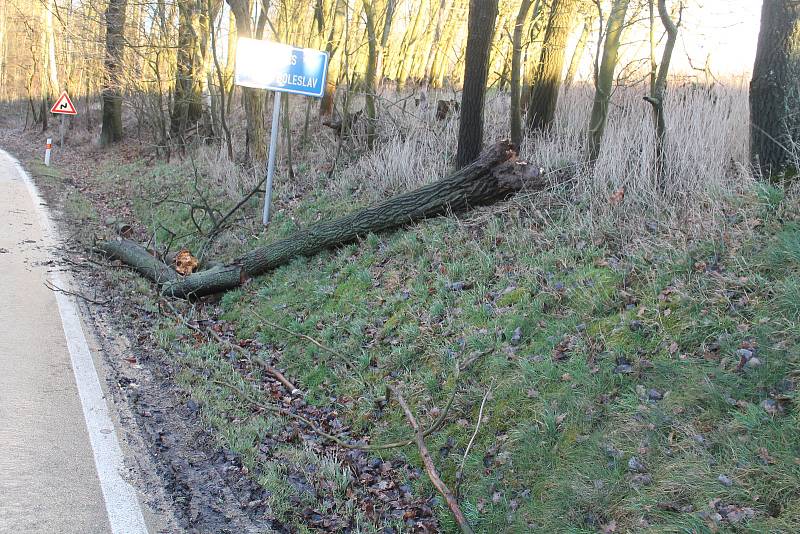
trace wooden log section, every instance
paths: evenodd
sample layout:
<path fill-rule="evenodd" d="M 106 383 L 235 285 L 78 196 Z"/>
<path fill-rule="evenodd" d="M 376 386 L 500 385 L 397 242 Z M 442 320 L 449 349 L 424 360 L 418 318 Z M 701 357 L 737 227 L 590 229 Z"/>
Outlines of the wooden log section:
<path fill-rule="evenodd" d="M 173 272 L 174 276 L 165 276 L 162 267 L 169 268 L 147 253 L 151 261 L 161 266 L 143 265 L 141 255 L 121 254 L 118 246 L 104 244 L 100 247 L 110 256 L 118 258 L 160 285 L 162 294 L 179 298 L 199 297 L 235 288 L 251 277 L 258 276 L 287 263 L 295 257 L 313 255 L 323 250 L 346 244 L 366 235 L 400 227 L 416 221 L 448 213 L 460 213 L 477 206 L 490 204 L 507 198 L 520 190 L 535 191 L 543 189 L 547 183 L 537 168 L 517 160 L 516 151 L 509 141 L 501 141 L 485 150 L 475 162 L 443 179 L 334 220 L 321 222 L 298 231 L 286 238 L 252 250 L 225 266 L 198 272 L 185 277 Z"/>

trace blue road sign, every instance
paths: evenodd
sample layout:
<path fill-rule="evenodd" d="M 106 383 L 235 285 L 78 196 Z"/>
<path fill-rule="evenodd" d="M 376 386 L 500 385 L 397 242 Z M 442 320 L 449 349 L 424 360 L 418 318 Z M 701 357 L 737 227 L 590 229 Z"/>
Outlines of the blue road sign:
<path fill-rule="evenodd" d="M 243 86 L 297 94 L 321 98 L 325 89 L 328 61 L 328 53 L 319 50 L 298 48 L 270 41 L 241 38 L 237 42 L 235 77 L 235 84 Z"/>

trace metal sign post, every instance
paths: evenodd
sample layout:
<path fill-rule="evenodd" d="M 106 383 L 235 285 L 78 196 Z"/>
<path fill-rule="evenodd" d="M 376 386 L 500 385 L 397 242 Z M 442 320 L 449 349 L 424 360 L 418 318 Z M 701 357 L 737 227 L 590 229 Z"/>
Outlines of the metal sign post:
<path fill-rule="evenodd" d="M 276 91 L 274 95 L 274 103 L 268 159 L 266 182 L 265 202 L 263 209 L 263 216 L 262 221 L 264 226 L 268 225 L 270 218 L 270 208 L 272 192 L 272 185 L 275 167 L 275 160 L 277 149 L 281 100 L 281 91 Z"/>
<path fill-rule="evenodd" d="M 77 115 L 76 109 L 66 91 L 62 91 L 59 97 L 49 111 L 54 114 L 60 114 L 61 116 L 59 128 L 59 135 L 60 139 L 59 146 L 63 149 L 66 124 L 64 117 L 66 115 Z M 49 166 L 52 146 L 52 139 L 48 137 L 47 141 L 45 157 L 45 165 Z"/>
<path fill-rule="evenodd" d="M 298 48 L 274 42 L 245 38 L 239 38 L 237 45 L 235 75 L 235 84 L 247 87 L 267 89 L 275 92 L 274 104 L 267 169 L 265 203 L 263 210 L 263 225 L 268 225 L 270 218 L 270 209 L 279 127 L 281 93 L 284 92 L 319 98 L 323 96 L 326 84 L 328 57 L 327 52 L 317 50 Z"/>

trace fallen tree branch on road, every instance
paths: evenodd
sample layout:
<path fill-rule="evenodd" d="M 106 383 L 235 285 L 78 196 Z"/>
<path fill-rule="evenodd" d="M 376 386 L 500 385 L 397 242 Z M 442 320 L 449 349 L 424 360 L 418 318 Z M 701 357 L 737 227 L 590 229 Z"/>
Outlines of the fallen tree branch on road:
<path fill-rule="evenodd" d="M 135 243 L 122 239 L 102 243 L 99 248 L 110 256 L 119 259 L 159 285 L 162 295 L 180 298 L 195 298 L 236 288 L 248 279 L 265 273 L 287 263 L 297 257 L 313 255 L 324 250 L 350 243 L 363 236 L 396 228 L 424 219 L 448 213 L 458 213 L 506 199 L 521 190 L 540 191 L 548 184 L 537 168 L 517 160 L 516 150 L 509 141 L 501 141 L 485 150 L 477 160 L 468 166 L 438 181 L 409 192 L 398 195 L 375 206 L 362 209 L 340 218 L 315 224 L 300 230 L 285 238 L 248 252 L 227 265 L 213 268 L 182 277 L 141 247 L 137 251 Z"/>

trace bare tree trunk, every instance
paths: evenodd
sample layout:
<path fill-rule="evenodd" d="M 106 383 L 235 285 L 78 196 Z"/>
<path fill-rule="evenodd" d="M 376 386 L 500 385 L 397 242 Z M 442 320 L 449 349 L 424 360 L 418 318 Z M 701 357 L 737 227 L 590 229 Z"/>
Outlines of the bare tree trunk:
<path fill-rule="evenodd" d="M 520 190 L 539 191 L 549 183 L 535 168 L 518 161 L 513 147 L 507 142 L 500 142 L 488 149 L 472 164 L 438 181 L 389 199 L 378 205 L 360 210 L 335 220 L 324 221 L 298 231 L 286 238 L 252 250 L 225 266 L 211 269 L 182 277 L 166 272 L 163 264 L 141 248 L 131 247 L 131 242 L 115 241 L 101 243 L 98 247 L 111 256 L 122 260 L 142 274 L 162 285 L 162 294 L 180 298 L 199 297 L 237 287 L 250 277 L 258 276 L 287 263 L 293 258 L 313 255 L 323 250 L 349 243 L 365 235 L 390 230 L 427 218 L 449 213 L 457 213 L 505 199 Z"/>
<path fill-rule="evenodd" d="M 795 177 L 800 163 L 800 0 L 764 0 L 756 58 L 750 87 L 751 123 L 751 155 L 755 166 L 763 176 L 775 179 Z"/>
<path fill-rule="evenodd" d="M 593 16 L 587 16 L 580 36 L 573 53 L 564 81 L 565 90 L 571 86 L 577 73 L 581 61 L 583 57 L 588 38 L 592 28 L 593 22 Z"/>
<path fill-rule="evenodd" d="M 243 97 L 247 123 L 246 130 L 246 156 L 248 160 L 265 161 L 267 148 L 266 143 L 264 119 L 263 115 L 264 95 L 262 90 L 250 88 L 243 88 Z M 235 17 L 237 36 L 242 37 L 250 37 L 252 34 L 250 12 L 251 5 L 249 0 L 227 0 Z"/>
<path fill-rule="evenodd" d="M 47 48 L 49 92 L 54 97 L 60 93 L 60 87 L 58 73 L 58 64 L 56 58 L 56 46 L 55 41 L 56 39 L 53 19 L 53 15 L 56 8 L 54 0 L 49 0 L 45 10 Z"/>
<path fill-rule="evenodd" d="M 465 53 L 464 86 L 463 90 L 457 152 L 455 164 L 457 168 L 462 168 L 478 158 L 483 142 L 484 108 L 490 49 L 498 8 L 498 0 L 470 0 L 467 44 Z"/>
<path fill-rule="evenodd" d="M 618 60 L 620 40 L 624 24 L 624 21 L 630 0 L 614 0 L 607 23 L 603 52 L 596 83 L 595 94 L 589 122 L 588 153 L 588 160 L 593 163 L 598 157 L 608 114 L 608 110 L 614 78 L 614 73 Z"/>
<path fill-rule="evenodd" d="M 229 12 L 228 29 L 227 52 L 225 71 L 225 78 L 226 90 L 230 96 L 226 110 L 228 114 L 231 112 L 231 107 L 235 91 L 234 78 L 235 59 L 237 43 L 236 21 L 232 8 Z"/>
<path fill-rule="evenodd" d="M 666 124 L 663 105 L 666 93 L 668 71 L 678 32 L 678 27 L 672 20 L 666 6 L 666 0 L 658 0 L 658 13 L 667 33 L 667 41 L 662 56 L 652 94 L 644 99 L 653 106 L 654 121 L 656 134 L 656 145 L 655 149 L 656 155 L 656 174 L 659 185 L 662 190 L 666 188 L 665 178 L 666 174 L 665 148 L 666 132 Z"/>
<path fill-rule="evenodd" d="M 377 76 L 376 85 L 381 86 L 384 75 L 384 59 L 387 49 L 388 41 L 390 34 L 396 6 L 396 0 L 387 0 L 387 3 L 384 18 L 384 23 L 377 55 L 376 68 L 376 74 Z"/>
<path fill-rule="evenodd" d="M 219 109 L 220 121 L 225 137 L 228 159 L 233 162 L 234 156 L 233 152 L 232 137 L 227 124 L 226 113 L 226 85 L 223 72 L 220 67 L 220 64 L 217 55 L 216 37 L 213 22 L 210 26 L 211 52 L 218 80 L 220 91 L 220 104 Z M 209 13 L 212 12 L 212 0 L 207 0 L 207 9 Z"/>
<path fill-rule="evenodd" d="M 419 8 L 412 24 L 405 32 L 401 46 L 398 65 L 395 76 L 398 91 L 403 90 L 406 84 L 408 78 L 415 54 L 418 38 L 417 34 L 424 10 Z"/>
<path fill-rule="evenodd" d="M 521 112 L 523 113 L 528 108 L 533 87 L 534 79 L 541 59 L 542 45 L 541 39 L 546 28 L 552 0 L 537 0 L 532 14 L 528 36 L 528 41 L 525 47 L 523 57 L 523 75 L 520 102 Z"/>
<path fill-rule="evenodd" d="M 577 0 L 553 0 L 550 16 L 545 34 L 541 59 L 536 72 L 526 121 L 529 132 L 544 131 L 549 127 L 554 118 L 561 83 L 566 50 L 566 45 L 571 29 L 571 21 L 576 11 L 578 4 Z"/>
<path fill-rule="evenodd" d="M 522 126 L 521 97 L 521 73 L 522 37 L 528 12 L 531 6 L 532 0 L 522 0 L 517 15 L 513 32 L 512 43 L 511 80 L 510 84 L 511 100 L 510 122 L 511 128 L 511 139 L 514 144 L 518 146 L 522 143 Z M 537 5 L 534 9 L 535 13 L 538 9 L 539 0 L 537 0 Z"/>
<path fill-rule="evenodd" d="M 178 137 L 182 136 L 187 127 L 194 125 L 201 119 L 203 110 L 202 97 L 202 58 L 200 39 L 207 32 L 208 24 L 203 22 L 206 18 L 203 10 L 198 0 L 178 0 L 177 4 L 179 16 L 178 29 L 178 43 L 176 56 L 174 97 L 171 118 L 171 133 Z"/>
<path fill-rule="evenodd" d="M 329 56 L 329 61 L 328 74 L 326 78 L 326 84 L 319 108 L 319 118 L 323 119 L 332 117 L 334 112 L 335 96 L 337 83 L 338 69 L 334 69 L 333 64 L 334 57 L 337 50 L 337 44 L 339 32 L 339 21 L 345 19 L 339 5 L 344 0 L 333 0 L 331 12 L 330 31 L 326 39 L 325 49 Z"/>
<path fill-rule="evenodd" d="M 423 84 L 427 86 L 431 80 L 431 74 L 436 56 L 439 52 L 440 42 L 444 25 L 449 15 L 451 4 L 450 0 L 440 0 L 439 7 L 437 14 L 437 20 L 430 47 L 429 47 L 427 59 L 424 70 L 423 79 Z"/>
<path fill-rule="evenodd" d="M 101 146 L 108 146 L 121 140 L 123 136 L 122 119 L 122 91 L 124 44 L 124 33 L 127 4 L 127 0 L 109 0 L 106 16 L 105 82 L 102 94 L 103 109 L 100 142 Z"/>
<path fill-rule="evenodd" d="M 373 149 L 376 136 L 377 110 L 376 112 L 377 77 L 378 47 L 376 22 L 376 16 L 374 10 L 374 0 L 364 0 L 364 11 L 366 18 L 366 27 L 368 38 L 368 52 L 366 69 L 364 82 L 365 100 L 365 112 L 367 132 L 367 144 L 369 149 Z"/>

